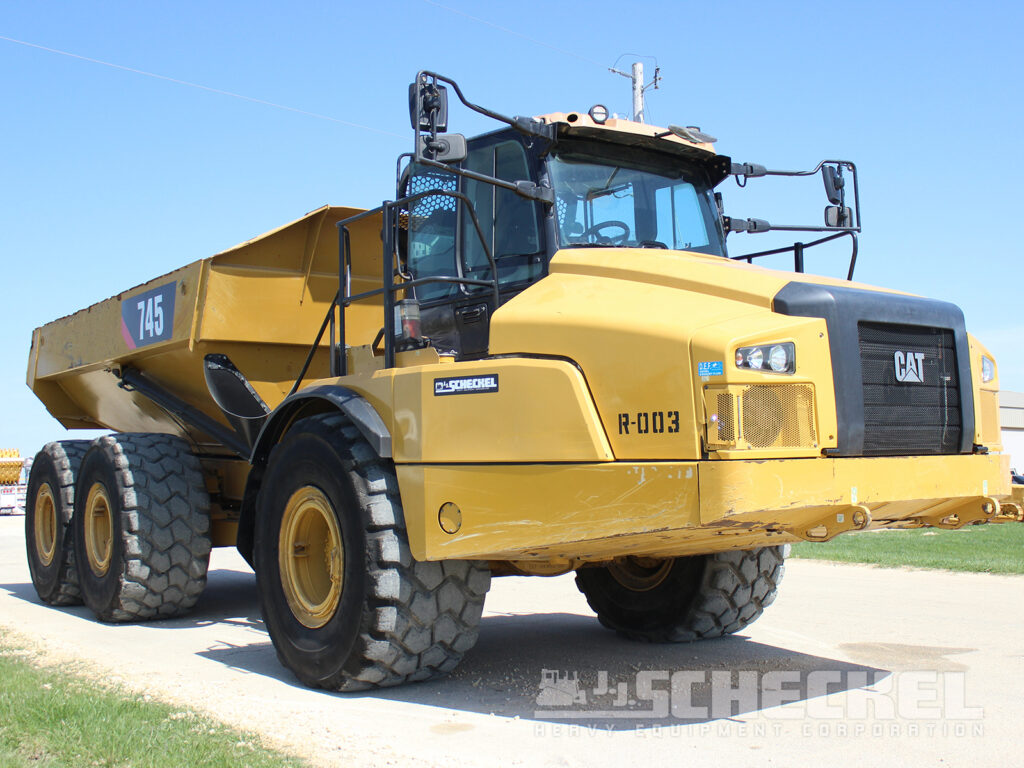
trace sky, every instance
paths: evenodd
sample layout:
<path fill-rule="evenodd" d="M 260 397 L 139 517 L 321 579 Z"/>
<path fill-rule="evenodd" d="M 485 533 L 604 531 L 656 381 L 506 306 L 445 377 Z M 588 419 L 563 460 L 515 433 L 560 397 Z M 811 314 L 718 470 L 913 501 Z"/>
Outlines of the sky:
<path fill-rule="evenodd" d="M 826 158 L 853 160 L 860 172 L 863 230 L 856 277 L 860 281 L 954 302 L 964 310 L 969 329 L 997 356 L 1003 389 L 1024 391 L 1024 322 L 1016 284 L 1021 201 L 1019 141 L 1024 119 L 1019 51 L 1024 5 L 1007 2 L 714 3 L 583 0 L 537 4 L 458 0 L 381 0 L 377 2 L 67 2 L 0 0 L 0 265 L 2 269 L 0 399 L 0 445 L 31 455 L 46 441 L 71 437 L 24 385 L 32 328 L 269 230 L 327 203 L 371 208 L 394 195 L 394 158 L 412 146 L 405 91 L 419 69 L 433 69 L 457 80 L 468 98 L 510 115 L 585 110 L 597 102 L 626 117 L 631 109 L 630 81 L 609 71 L 643 61 L 649 79 L 656 64 L 662 79 L 646 96 L 648 123 L 695 125 L 718 138 L 717 149 L 735 160 L 803 170 Z M 819 223 L 825 201 L 819 180 L 757 179 L 741 190 L 729 179 L 722 186 L 728 214 L 786 223 Z M 807 271 L 845 276 L 849 252 L 845 246 L 808 251 Z M 452 108 L 448 129 L 470 135 L 497 127 L 482 117 Z M 732 254 L 783 244 L 769 234 L 730 237 Z"/>

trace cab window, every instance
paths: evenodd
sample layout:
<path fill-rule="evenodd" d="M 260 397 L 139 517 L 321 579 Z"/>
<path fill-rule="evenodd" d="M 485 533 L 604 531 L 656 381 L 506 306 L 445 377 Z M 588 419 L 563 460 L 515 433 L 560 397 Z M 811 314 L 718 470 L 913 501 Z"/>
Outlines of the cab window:
<path fill-rule="evenodd" d="M 484 182 L 463 179 L 464 193 L 473 203 L 484 237 L 495 259 L 500 284 L 504 286 L 537 279 L 542 274 L 541 241 L 539 233 L 537 204 L 510 191 Z M 506 141 L 471 149 L 464 165 L 466 169 L 509 181 L 529 179 L 530 174 L 523 145 L 515 141 Z M 463 212 L 460 228 L 465 276 L 479 279 L 492 279 L 490 265 L 471 218 Z M 487 290 L 473 285 L 470 290 Z"/>

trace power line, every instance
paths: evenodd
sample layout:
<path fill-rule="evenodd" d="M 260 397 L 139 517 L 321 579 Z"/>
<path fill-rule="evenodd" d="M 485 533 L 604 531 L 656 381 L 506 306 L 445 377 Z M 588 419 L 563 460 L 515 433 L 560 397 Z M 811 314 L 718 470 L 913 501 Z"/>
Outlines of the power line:
<path fill-rule="evenodd" d="M 457 9 L 442 4 L 433 0 L 422 0 L 428 4 L 447 11 L 528 41 L 532 43 L 580 60 L 598 66 L 606 70 L 606 66 L 597 61 L 568 50 L 561 48 L 530 37 L 521 33 L 469 14 Z"/>
<path fill-rule="evenodd" d="M 260 99 L 212 87 L 93 58 L 74 53 L 0 35 L 1 40 L 120 70 L 210 92 L 323 120 L 392 137 L 407 138 L 398 134 L 369 126 Z"/>

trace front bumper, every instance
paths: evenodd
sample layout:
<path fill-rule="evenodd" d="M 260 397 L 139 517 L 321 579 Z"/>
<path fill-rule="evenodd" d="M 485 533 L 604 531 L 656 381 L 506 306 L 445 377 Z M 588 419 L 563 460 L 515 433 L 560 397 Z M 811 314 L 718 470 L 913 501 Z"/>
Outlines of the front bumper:
<path fill-rule="evenodd" d="M 759 461 L 728 461 L 566 464 L 398 465 L 398 477 L 413 556 L 424 561 L 462 558 L 503 560 L 598 561 L 628 555 L 666 557 L 777 544 L 804 539 L 822 541 L 849 530 L 891 527 L 957 527 L 971 522 L 1019 518 L 1023 505 L 1012 502 L 1008 457 L 994 454 L 912 457 L 780 459 Z M 445 504 L 457 505 L 461 519 L 457 532 L 448 534 L 439 524 L 439 512 Z"/>

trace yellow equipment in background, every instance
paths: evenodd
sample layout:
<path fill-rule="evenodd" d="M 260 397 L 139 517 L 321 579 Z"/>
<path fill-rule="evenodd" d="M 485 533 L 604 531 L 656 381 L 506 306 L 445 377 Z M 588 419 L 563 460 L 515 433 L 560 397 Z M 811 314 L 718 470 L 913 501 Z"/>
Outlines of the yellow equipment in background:
<path fill-rule="evenodd" d="M 210 546 L 236 545 L 257 571 L 263 615 L 281 660 L 309 685 L 345 691 L 425 679 L 450 670 L 473 643 L 491 575 L 577 573 L 577 583 L 604 624 L 630 638 L 680 642 L 736 632 L 757 618 L 775 597 L 788 542 L 825 541 L 850 530 L 964 525 L 1022 519 L 1000 443 L 996 364 L 952 305 L 851 282 L 860 223 L 856 168 L 849 161 L 824 161 L 811 171 L 773 171 L 715 154 L 712 138 L 693 128 L 662 128 L 609 117 L 604 109 L 510 119 L 467 102 L 451 80 L 424 71 L 409 90 L 416 150 L 403 164 L 395 200 L 373 210 L 327 207 L 209 259 L 201 260 L 34 331 L 27 382 L 62 425 L 115 430 L 99 440 L 50 443 L 37 455 L 30 478 L 26 544 L 36 590 L 50 604 L 84 601 L 104 621 L 174 616 L 191 608 L 204 586 Z M 824 226 L 783 226 L 727 216 L 717 187 L 725 178 L 822 175 L 828 200 Z M 729 255 L 728 234 L 773 230 L 819 231 L 820 240 L 792 246 L 794 272 L 762 268 L 753 260 L 779 251 Z M 803 274 L 805 249 L 841 237 L 854 244 L 848 281 Z M 507 124 L 502 130 L 468 140 L 447 131 L 447 83 L 466 106 Z"/>
<path fill-rule="evenodd" d="M 24 460 L 21 458 L 19 449 L 0 449 L 0 485 L 11 485 L 20 483 L 24 464 Z"/>

